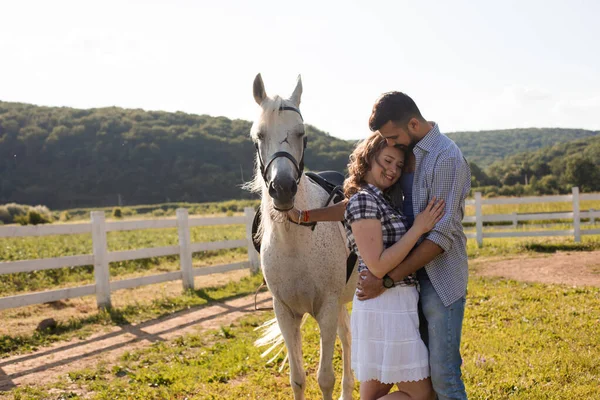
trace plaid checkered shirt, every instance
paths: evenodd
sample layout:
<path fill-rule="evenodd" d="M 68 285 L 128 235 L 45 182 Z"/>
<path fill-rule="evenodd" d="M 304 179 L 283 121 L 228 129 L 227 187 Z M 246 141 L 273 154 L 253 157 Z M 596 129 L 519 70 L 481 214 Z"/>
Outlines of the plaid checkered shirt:
<path fill-rule="evenodd" d="M 378 219 L 381 223 L 384 250 L 395 244 L 407 231 L 405 223 L 406 219 L 398 209 L 394 208 L 389 200 L 380 189 L 372 185 L 367 184 L 358 192 L 351 197 L 346 207 L 345 216 L 345 226 L 347 234 L 349 248 L 357 254 L 359 262 L 358 267 L 359 272 L 368 268 L 361 256 L 356 244 L 351 228 L 351 224 L 359 220 L 366 219 Z M 408 276 L 400 282 L 396 282 L 397 285 L 406 286 L 417 285 L 416 273 Z"/>
<path fill-rule="evenodd" d="M 466 237 L 463 231 L 462 221 L 464 216 L 465 206 L 465 199 L 470 191 L 471 177 L 470 168 L 457 145 L 450 139 L 441 133 L 436 123 L 425 137 L 417 143 L 413 150 L 416 159 L 414 179 L 412 189 L 413 211 L 415 216 L 424 209 L 432 197 L 445 200 L 445 215 L 425 237 L 442 248 L 445 251 L 424 267 L 432 284 L 444 305 L 448 306 L 457 300 L 466 295 L 468 276 L 468 268 L 466 246 Z"/>

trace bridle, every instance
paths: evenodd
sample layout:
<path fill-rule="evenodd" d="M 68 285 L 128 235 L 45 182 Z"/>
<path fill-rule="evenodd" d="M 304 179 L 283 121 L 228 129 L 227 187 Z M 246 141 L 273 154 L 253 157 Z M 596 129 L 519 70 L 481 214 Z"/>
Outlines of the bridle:
<path fill-rule="evenodd" d="M 269 189 L 273 183 L 267 180 L 267 172 L 272 163 L 278 158 L 284 157 L 290 160 L 296 169 L 297 175 L 296 184 L 299 185 L 304 168 L 304 155 L 307 144 L 307 137 L 305 136 L 303 140 L 303 147 L 302 154 L 299 164 L 296 160 L 290 153 L 283 151 L 279 151 L 273 154 L 265 165 L 261 155 L 258 143 L 256 141 L 255 146 L 258 156 L 261 174 L 266 185 Z M 293 111 L 299 114 L 303 122 L 302 116 L 299 110 L 296 108 L 288 106 L 281 106 L 278 111 Z"/>

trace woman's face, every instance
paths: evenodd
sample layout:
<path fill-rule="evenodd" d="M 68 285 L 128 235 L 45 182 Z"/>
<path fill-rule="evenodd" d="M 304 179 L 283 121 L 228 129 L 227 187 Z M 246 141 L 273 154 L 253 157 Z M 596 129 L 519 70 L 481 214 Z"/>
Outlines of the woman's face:
<path fill-rule="evenodd" d="M 401 175 L 401 172 L 404 165 L 404 152 L 399 149 L 394 147 L 386 146 L 379 154 L 375 156 L 370 169 L 366 177 L 367 182 L 372 184 L 383 190 L 388 188 L 398 181 Z"/>

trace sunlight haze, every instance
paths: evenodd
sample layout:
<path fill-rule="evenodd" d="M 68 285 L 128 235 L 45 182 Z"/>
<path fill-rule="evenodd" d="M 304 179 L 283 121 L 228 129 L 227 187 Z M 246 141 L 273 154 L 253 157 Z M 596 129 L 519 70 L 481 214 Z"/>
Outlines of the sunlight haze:
<path fill-rule="evenodd" d="M 367 122 L 374 100 L 384 91 L 402 90 L 414 98 L 426 118 L 437 121 L 444 132 L 525 127 L 551 127 L 600 129 L 600 54 L 597 41 L 600 36 L 600 2 L 592 1 L 453 1 L 288 2 L 274 1 L 18 1 L 0 1 L 0 56 L 0 100 L 44 105 L 83 108 L 112 106 L 193 113 L 253 120 L 258 110 L 252 95 L 252 80 L 260 71 L 268 94 L 290 95 L 298 74 L 302 75 L 304 90 L 301 107 L 306 122 L 342 139 L 358 139 L 369 133 Z"/>

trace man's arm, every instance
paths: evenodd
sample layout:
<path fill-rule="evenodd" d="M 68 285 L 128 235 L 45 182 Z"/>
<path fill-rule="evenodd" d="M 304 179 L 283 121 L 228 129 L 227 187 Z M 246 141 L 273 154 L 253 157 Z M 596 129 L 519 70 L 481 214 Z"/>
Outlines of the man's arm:
<path fill-rule="evenodd" d="M 402 280 L 407 276 L 415 272 L 429 263 L 436 257 L 444 252 L 440 246 L 430 240 L 426 239 L 411 252 L 407 258 L 403 261 L 393 270 L 388 275 L 396 282 Z"/>
<path fill-rule="evenodd" d="M 443 252 L 443 249 L 436 244 L 426 239 L 409 254 L 404 261 L 387 274 L 395 281 L 397 282 L 426 265 Z M 359 290 L 356 297 L 360 300 L 364 300 L 376 297 L 382 293 L 385 289 L 382 284 L 382 280 L 373 275 L 369 270 L 363 270 L 360 274 L 357 286 Z"/>
<path fill-rule="evenodd" d="M 444 251 L 449 251 L 454 244 L 456 235 L 462 230 L 462 221 L 464 214 L 464 200 L 470 189 L 470 172 L 469 167 L 466 161 L 459 152 L 456 154 L 442 158 L 436 166 L 431 187 L 430 195 L 446 200 L 446 212 L 443 217 L 426 237 L 426 239 L 436 244 Z"/>

